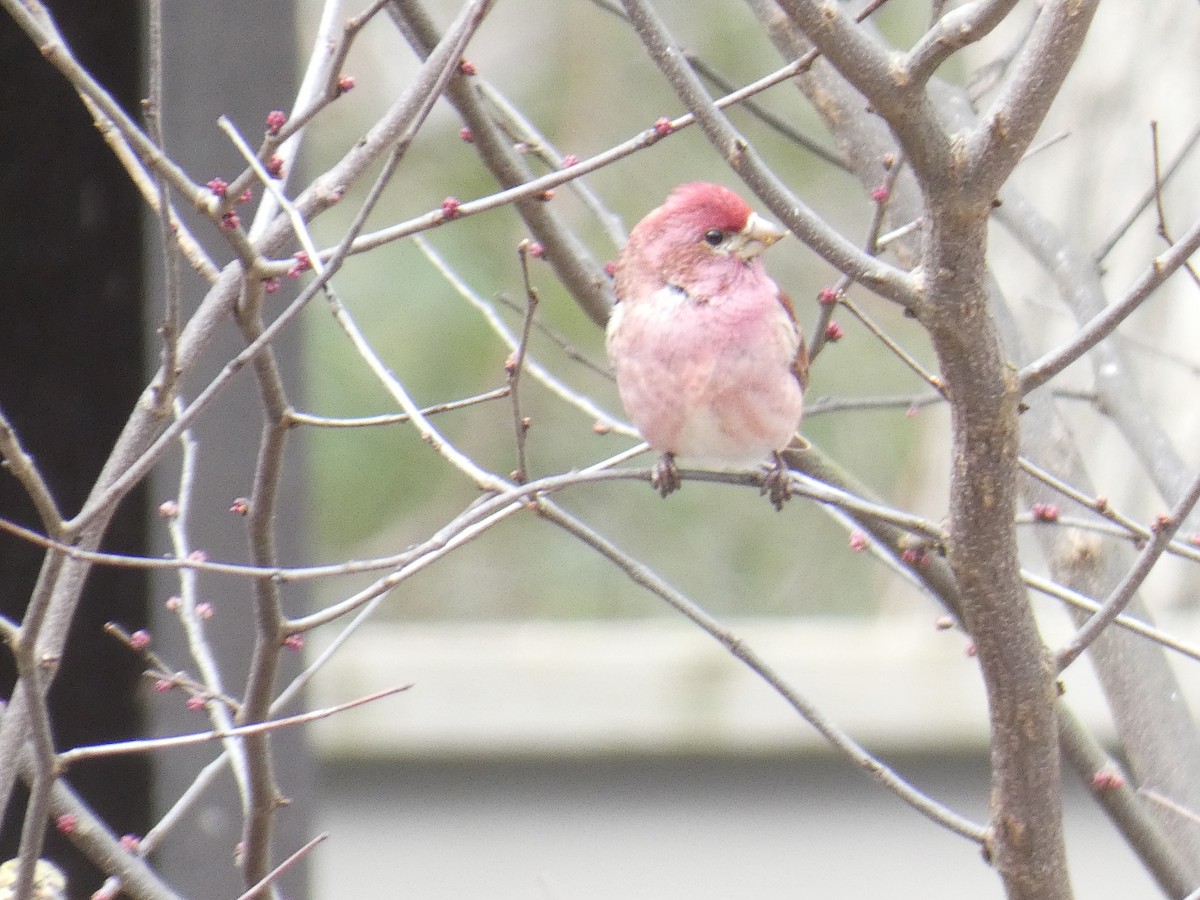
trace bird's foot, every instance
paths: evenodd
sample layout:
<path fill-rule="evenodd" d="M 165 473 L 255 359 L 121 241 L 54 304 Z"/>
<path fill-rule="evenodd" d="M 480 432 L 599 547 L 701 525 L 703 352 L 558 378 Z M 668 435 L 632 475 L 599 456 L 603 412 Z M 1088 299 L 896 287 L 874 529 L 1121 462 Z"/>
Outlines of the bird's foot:
<path fill-rule="evenodd" d="M 772 504 L 777 511 L 781 510 L 783 505 L 792 495 L 787 467 L 779 452 L 775 452 L 772 457 L 772 461 L 763 479 L 760 493 L 768 496 Z"/>
<path fill-rule="evenodd" d="M 652 470 L 651 481 L 653 486 L 660 494 L 664 498 L 681 487 L 682 481 L 675 462 L 674 454 L 668 452 L 663 454 Z"/>

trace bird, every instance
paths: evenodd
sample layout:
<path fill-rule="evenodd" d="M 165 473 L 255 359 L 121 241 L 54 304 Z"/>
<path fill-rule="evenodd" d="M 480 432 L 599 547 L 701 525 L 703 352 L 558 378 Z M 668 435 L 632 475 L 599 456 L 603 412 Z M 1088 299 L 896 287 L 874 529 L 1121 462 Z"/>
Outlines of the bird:
<path fill-rule="evenodd" d="M 793 440 L 801 422 L 808 371 L 807 349 L 791 301 L 766 272 L 760 254 L 789 233 L 753 211 L 735 191 L 716 183 L 694 182 L 679 186 L 633 228 L 614 268 L 616 302 L 607 326 L 606 346 L 623 407 L 647 443 L 661 455 L 652 472 L 652 483 L 664 498 L 681 486 L 677 460 L 703 468 L 738 469 L 770 464 L 763 486 L 777 510 L 788 497 L 786 469 L 780 452 Z"/>

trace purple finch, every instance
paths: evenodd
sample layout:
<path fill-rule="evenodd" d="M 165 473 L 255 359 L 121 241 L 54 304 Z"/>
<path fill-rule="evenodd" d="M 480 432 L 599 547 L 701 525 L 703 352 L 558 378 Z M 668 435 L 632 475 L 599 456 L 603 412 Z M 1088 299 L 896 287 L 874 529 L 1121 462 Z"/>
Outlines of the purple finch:
<path fill-rule="evenodd" d="M 758 254 L 788 233 L 753 212 L 736 193 L 720 185 L 692 182 L 681 186 L 635 226 L 616 264 L 615 283 L 617 302 L 607 327 L 607 346 L 624 408 L 651 447 L 663 455 L 654 472 L 654 483 L 664 497 L 680 486 L 675 460 L 710 468 L 748 468 L 772 459 L 773 467 L 764 486 L 777 508 L 787 496 L 786 473 L 779 453 L 792 441 L 801 420 L 808 354 L 789 299 L 766 273 Z"/>

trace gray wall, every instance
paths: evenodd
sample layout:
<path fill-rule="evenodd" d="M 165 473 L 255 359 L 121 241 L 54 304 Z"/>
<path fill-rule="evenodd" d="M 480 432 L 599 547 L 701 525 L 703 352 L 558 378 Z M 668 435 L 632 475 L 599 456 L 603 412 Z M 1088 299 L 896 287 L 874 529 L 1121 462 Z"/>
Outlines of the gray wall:
<path fill-rule="evenodd" d="M 404 763 L 326 767 L 322 772 L 322 827 L 333 835 L 316 853 L 317 894 L 322 897 L 390 897 L 426 900 L 590 900 L 877 897 L 893 900 L 1000 900 L 1001 885 L 973 845 L 928 822 L 846 762 L 817 754 L 789 759 L 722 758 L 527 761 L 507 764 Z M 1072 875 L 1079 898 L 1148 898 L 1160 896 L 1128 849 L 1077 785 L 1070 785 L 1067 816 Z M 987 773 L 983 757 L 932 755 L 889 760 L 917 783 L 978 822 L 986 817 Z"/>

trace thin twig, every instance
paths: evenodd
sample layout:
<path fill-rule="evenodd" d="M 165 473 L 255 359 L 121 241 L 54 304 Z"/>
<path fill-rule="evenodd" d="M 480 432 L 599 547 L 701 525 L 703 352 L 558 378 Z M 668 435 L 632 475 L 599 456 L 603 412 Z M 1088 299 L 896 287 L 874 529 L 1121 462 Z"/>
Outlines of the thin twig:
<path fill-rule="evenodd" d="M 1200 143 L 1200 125 L 1199 123 L 1183 144 L 1179 152 L 1163 173 L 1161 179 L 1156 179 L 1156 184 L 1148 188 L 1127 216 L 1117 227 L 1112 234 L 1101 246 L 1093 258 L 1096 265 L 1100 266 L 1107 257 L 1129 230 L 1137 219 L 1154 200 L 1160 184 L 1164 187 L 1178 171 L 1187 158 Z"/>
<path fill-rule="evenodd" d="M 1138 793 L 1165 809 L 1195 824 L 1200 825 L 1200 815 L 1152 789 L 1148 788 L 1139 788 Z"/>
<path fill-rule="evenodd" d="M 418 545 L 398 555 L 322 565 L 295 567 L 246 565 L 193 558 L 169 559 L 114 554 L 83 550 L 54 540 L 0 518 L 0 529 L 65 557 L 109 566 L 163 571 L 190 570 L 230 576 L 272 580 L 282 584 L 373 572 L 407 565 L 420 556 L 425 545 Z M 548 476 L 520 485 L 514 485 L 476 504 L 444 527 L 449 534 L 507 503 L 517 504 L 536 493 L 552 493 L 578 485 L 615 480 L 650 480 L 650 470 L 614 469 L 610 468 L 647 451 L 646 445 L 641 443 L 608 459 L 577 472 Z M 937 541 L 944 541 L 944 532 L 930 521 L 880 505 L 871 503 L 813 480 L 796 479 L 791 487 L 799 495 L 891 522 L 901 528 Z M 754 470 L 742 473 L 701 470 L 683 470 L 691 480 L 758 487 L 762 475 Z"/>
<path fill-rule="evenodd" d="M 1121 613 L 1113 620 L 1113 624 L 1137 635 L 1194 660 L 1200 661 L 1200 648 L 1182 641 L 1169 633 L 1148 624 L 1137 618 Z M 1101 610 L 1103 604 L 1065 586 L 1022 569 L 1022 578 L 1029 587 L 1038 592 L 1062 601 L 1075 608 L 1094 615 Z"/>
<path fill-rule="evenodd" d="M 1021 393 L 1026 394 L 1045 383 L 1076 361 L 1107 337 L 1137 309 L 1200 248 L 1200 219 L 1185 234 L 1166 251 L 1154 258 L 1148 268 L 1127 291 L 1124 297 L 1098 313 L 1078 330 L 1064 345 L 1046 354 L 1024 367 L 1020 372 Z"/>
<path fill-rule="evenodd" d="M 46 532 L 53 538 L 65 537 L 64 520 L 51 491 L 34 460 L 24 449 L 14 428 L 2 409 L 0 409 L 0 457 L 3 461 L 3 469 L 15 477 L 31 501 Z"/>
<path fill-rule="evenodd" d="M 532 421 L 523 415 L 520 399 L 520 382 L 533 322 L 539 299 L 537 289 L 533 286 L 530 276 L 528 260 L 530 241 L 524 240 L 517 246 L 527 301 L 522 330 L 517 349 L 506 363 L 515 437 L 517 468 L 512 474 L 512 479 L 519 484 L 528 481 L 528 465 L 526 449 L 528 432 Z"/>
<path fill-rule="evenodd" d="M 113 504 L 143 478 L 178 435 L 275 337 L 297 317 L 343 263 L 372 206 L 369 198 L 338 245 L 320 258 L 325 267 L 263 331 L 259 336 L 225 365 L 178 418 L 94 492 L 82 510 L 68 523 L 69 527 L 80 529 L 112 508 Z M 365 156 L 377 143 L 389 135 L 397 148 L 408 144 L 436 99 L 439 88 L 456 66 L 465 40 L 479 24 L 480 8 L 487 5 L 487 0 L 474 0 L 462 12 L 435 53 L 431 54 L 410 89 L 391 111 L 392 115 L 374 138 L 328 172 L 325 177 L 352 178 L 360 174 L 370 161 Z M 335 202 L 319 178 L 295 206 L 297 211 L 314 206 L 326 207 Z M 372 189 L 371 196 L 378 197 L 387 181 L 382 176 Z M 260 263 L 255 272 L 265 278 L 273 271 Z M 211 298 L 216 308 L 223 295 L 216 292 Z M 231 267 L 228 272 L 231 279 L 242 274 Z M 192 320 L 192 326 L 202 317 L 203 307 Z M 313 266 L 317 269 L 317 258 L 312 256 Z"/>
<path fill-rule="evenodd" d="M 905 350 L 893 339 L 868 315 L 856 304 L 845 297 L 840 297 L 839 302 L 857 318 L 875 337 L 907 366 L 938 393 L 945 397 L 945 387 L 940 377 L 930 372 L 913 356 Z"/>
<path fill-rule="evenodd" d="M 927 818 L 955 833 L 981 844 L 986 840 L 987 829 L 962 817 L 915 787 L 859 744 L 786 681 L 738 636 L 646 566 L 627 554 L 594 530 L 548 501 L 539 498 L 539 514 L 606 558 L 635 583 L 654 594 L 725 647 L 731 655 L 747 666 L 778 694 L 834 748 Z"/>
<path fill-rule="evenodd" d="M 587 370 L 611 383 L 615 383 L 615 377 L 610 366 L 595 359 L 573 343 L 564 332 L 543 320 L 539 319 L 534 321 L 534 329 L 558 348 L 566 359 L 579 364 Z M 496 296 L 496 303 L 519 315 L 523 312 L 523 307 L 501 291 Z M 420 241 L 419 237 L 414 241 Z"/>
<path fill-rule="evenodd" d="M 1144 537 L 1134 533 L 1128 528 L 1121 525 L 1066 515 L 1060 515 L 1050 523 L 1036 513 L 1026 513 L 1016 515 L 1015 521 L 1019 524 L 1043 527 L 1052 526 L 1076 529 L 1116 538 L 1130 543 L 1139 550 L 1153 533 L 1152 529 L 1137 525 L 1138 529 L 1146 531 Z M 1176 538 L 1169 543 L 1166 553 L 1193 562 L 1200 562 L 1200 549 L 1193 543 L 1191 538 L 1180 540 Z"/>
<path fill-rule="evenodd" d="M 854 515 L 858 518 L 864 517 L 885 521 L 908 532 L 925 538 L 940 546 L 946 543 L 948 535 L 942 527 L 922 517 L 907 513 L 857 497 L 844 490 L 819 481 L 805 474 L 792 471 L 790 475 L 789 487 L 796 495 L 805 496 L 819 503 L 832 505 Z M 705 474 L 687 472 L 688 479 L 705 480 L 712 477 L 714 473 Z"/>
<path fill-rule="evenodd" d="M 1150 538 L 1150 531 L 1116 509 L 1112 507 L 1107 498 L 1089 496 L 1026 457 L 1022 456 L 1018 458 L 1018 464 L 1022 470 L 1035 479 L 1062 495 L 1095 512 L 1139 538 Z"/>
<path fill-rule="evenodd" d="M 862 548 L 891 572 L 918 591 L 930 596 L 936 601 L 940 600 L 928 583 L 919 578 L 911 566 L 903 562 L 899 556 L 893 552 L 893 547 L 871 537 L 861 530 L 859 519 L 837 507 L 827 504 L 821 504 L 820 508 L 843 527 L 849 536 L 861 535 L 864 543 Z"/>
<path fill-rule="evenodd" d="M 924 218 L 919 218 L 882 235 L 877 239 L 876 244 L 877 249 L 881 252 L 889 245 L 908 236 L 914 232 L 920 230 L 924 225 Z"/>
<path fill-rule="evenodd" d="M 1106 497 L 1092 497 L 1080 491 L 1023 456 L 1018 458 L 1018 464 L 1027 474 L 1066 497 L 1089 509 L 1122 529 L 1131 539 L 1140 544 L 1150 539 L 1154 534 L 1154 529 L 1143 525 L 1113 507 Z"/>
<path fill-rule="evenodd" d="M 1170 247 L 1174 242 L 1167 223 L 1165 207 L 1163 197 L 1163 178 L 1159 146 L 1159 130 L 1157 121 L 1151 121 L 1151 125 L 1155 206 L 1158 220 L 1157 227 L 1157 232 Z M 1183 265 L 1194 283 L 1200 288 L 1200 277 L 1188 260 Z"/>
<path fill-rule="evenodd" d="M 156 172 L 154 178 L 157 190 L 157 217 L 164 275 L 164 291 L 165 299 L 162 323 L 160 327 L 162 381 L 155 384 L 155 401 L 159 409 L 165 411 L 173 397 L 180 372 L 178 366 L 178 342 L 181 323 L 181 293 L 178 246 L 171 223 L 172 213 L 167 178 L 160 172 Z M 166 154 L 165 139 L 162 126 L 163 68 L 162 0 L 151 0 L 149 7 L 148 40 L 149 69 L 148 74 L 149 87 L 148 98 L 143 107 L 149 137 L 162 153 Z"/>
<path fill-rule="evenodd" d="M 294 169 L 308 123 L 344 94 L 339 84 L 342 66 L 361 30 L 378 11 L 381 4 L 378 0 L 358 17 L 340 23 L 342 4 L 339 0 L 325 0 L 304 75 L 292 104 L 291 114 L 281 127 L 266 132 L 255 158 L 262 161 L 276 156 L 283 170 L 282 182 L 284 187 Z M 278 211 L 271 196 L 267 196 L 259 206 L 248 234 L 256 243 L 272 224 Z M 226 197 L 238 197 L 257 177 L 252 168 L 248 168 L 235 178 L 227 193 Z"/>
<path fill-rule="evenodd" d="M 375 692 L 347 702 L 291 716 L 231 728 L 160 738 L 142 739 L 79 747 L 57 754 L 57 763 L 66 768 L 87 760 L 146 753 L 216 742 L 225 742 L 231 739 L 264 734 L 330 717 L 336 714 L 410 689 L 413 684 L 404 684 Z"/>
<path fill-rule="evenodd" d="M 335 320 L 349 339 L 356 352 L 404 412 L 422 439 L 439 455 L 485 491 L 505 490 L 509 485 L 503 478 L 484 469 L 441 434 L 438 430 L 424 415 L 403 384 L 379 357 L 347 309 L 335 295 L 327 291 L 326 298 Z"/>
<path fill-rule="evenodd" d="M 479 87 L 480 92 L 507 122 L 508 128 L 520 135 L 519 139 L 525 142 L 553 169 L 560 169 L 566 166 L 567 159 L 535 125 L 490 82 L 481 79 Z M 624 245 L 627 235 L 619 216 L 613 213 L 581 177 L 567 183 L 570 188 L 599 221 L 615 247 L 619 248 Z"/>
<path fill-rule="evenodd" d="M 1065 703 L 1060 701 L 1058 713 L 1059 743 L 1065 757 L 1095 801 L 1106 811 L 1113 822 L 1156 879 L 1165 897 L 1179 897 L 1194 884 L 1193 877 L 1181 854 L 1147 805 L 1140 800 L 1116 761 L 1109 757 L 1099 743 L 1083 726 Z"/>
<path fill-rule="evenodd" d="M 225 695 L 220 669 L 205 632 L 203 620 L 198 611 L 198 584 L 195 570 L 181 568 L 178 572 L 180 591 L 177 613 L 183 628 L 190 654 L 198 669 L 208 696 L 219 697 Z M 180 435 L 180 475 L 174 515 L 168 517 L 168 530 L 176 559 L 182 560 L 192 555 L 188 527 L 192 505 L 198 449 L 190 430 L 184 430 Z M 248 810 L 249 798 L 248 770 L 244 747 L 240 742 L 230 741 L 224 746 L 233 761 L 232 770 L 244 813 Z M 233 727 L 231 708 L 225 703 L 208 703 L 205 709 L 215 730 L 226 731 Z M 173 405 L 176 415 L 182 412 L 184 404 L 180 398 L 176 398 Z"/>
<path fill-rule="evenodd" d="M 1070 132 L 1063 131 L 1056 134 L 1042 141 L 1028 149 L 1022 158 L 1022 163 L 1029 161 L 1033 157 L 1067 139 L 1071 137 Z"/>
<path fill-rule="evenodd" d="M 136 642 L 126 629 L 118 623 L 109 620 L 102 626 L 104 632 L 121 643 L 132 652 L 145 659 L 148 666 L 144 676 L 158 682 L 168 682 L 171 687 L 180 687 L 193 696 L 206 702 L 213 701 L 236 713 L 241 707 L 240 701 L 226 694 L 213 691 L 203 682 L 192 678 L 185 673 L 170 667 L 157 652 Z"/>
<path fill-rule="evenodd" d="M 896 181 L 904 167 L 904 161 L 902 157 L 892 160 L 886 169 L 883 183 L 877 190 L 875 194 L 872 220 L 868 228 L 864 249 L 870 256 L 877 256 L 880 251 L 878 240 L 888 206 Z M 812 335 L 808 352 L 810 364 L 816 358 L 828 340 L 828 328 L 832 321 L 834 307 L 840 302 L 844 301 L 846 293 L 854 282 L 852 276 L 845 274 L 840 277 L 831 294 L 833 302 L 822 301 L 820 305 L 818 319 Z"/>
<path fill-rule="evenodd" d="M 765 164 L 751 145 L 733 126 L 722 110 L 722 104 L 711 97 L 695 71 L 683 61 L 676 42 L 652 5 L 642 0 L 623 0 L 626 12 L 649 56 L 662 72 L 683 104 L 695 117 L 713 148 L 777 217 L 801 240 L 842 273 L 849 274 L 881 296 L 910 309 L 919 299 L 913 276 L 860 250 L 810 208 Z M 865 40 L 847 15 L 845 37 L 857 49 Z M 877 55 L 883 60 L 879 48 L 865 47 L 860 68 L 870 67 Z M 830 6 L 826 24 L 841 23 L 841 6 Z M 895 84 L 888 73 L 889 97 L 899 98 Z M 872 101 L 878 100 L 877 91 L 864 90 Z M 816 55 L 806 54 L 805 59 L 809 66 Z M 831 47 L 827 44 L 821 47 L 827 55 Z"/>
<path fill-rule="evenodd" d="M 759 103 L 751 99 L 747 99 L 740 106 L 770 129 L 797 146 L 802 148 L 823 162 L 844 172 L 852 172 L 851 168 L 842 157 L 801 132 L 790 123 L 775 114 Z M 723 93 L 727 94 L 735 89 L 734 84 L 711 65 L 693 53 L 685 53 L 686 61 L 702 76 Z"/>
<path fill-rule="evenodd" d="M 263 891 L 288 870 L 330 836 L 327 831 L 315 837 L 289 856 L 249 890 L 239 896 L 238 900 L 250 900 L 261 895 Z"/>
<path fill-rule="evenodd" d="M 1200 499 L 1200 476 L 1198 476 L 1168 515 L 1160 518 L 1153 536 L 1139 554 L 1133 565 L 1102 605 L 1078 630 L 1073 638 L 1057 652 L 1056 659 L 1058 671 L 1065 669 L 1086 649 L 1124 608 L 1131 599 L 1165 550 L 1171 539 Z"/>
<path fill-rule="evenodd" d="M 289 421 L 297 425 L 305 425 L 324 428 L 358 428 L 383 426 L 408 423 L 411 419 L 407 414 L 401 413 L 359 417 L 327 417 L 291 410 L 288 415 Z M 506 385 L 501 387 L 459 400 L 445 402 L 421 409 L 422 415 L 431 416 L 450 411 L 458 410 L 508 397 L 510 387 Z"/>
<path fill-rule="evenodd" d="M 809 152 L 824 162 L 844 171 L 850 171 L 850 167 L 841 157 L 809 138 L 787 122 L 772 113 L 756 101 L 747 100 L 740 105 L 752 115 L 778 134 Z M 712 66 L 691 52 L 684 54 L 688 64 L 712 84 L 727 94 L 733 89 L 732 83 Z M 609 0 L 592 0 L 593 4 L 628 23 L 628 16 L 618 4 Z M 877 8 L 888 0 L 879 0 L 873 5 Z M 809 66 L 818 57 L 815 53 L 808 62 Z M 873 10 L 868 10 L 865 15 L 870 15 Z"/>
<path fill-rule="evenodd" d="M 895 410 L 900 408 L 910 412 L 929 406 L 945 404 L 945 397 L 937 393 L 926 393 L 914 395 L 839 397 L 820 397 L 810 403 L 806 402 L 805 419 L 809 420 L 820 415 L 851 411 Z"/>
<path fill-rule="evenodd" d="M 577 391 L 552 374 L 534 357 L 526 352 L 525 368 L 530 376 L 569 404 L 581 410 L 605 431 L 618 433 L 633 438 L 639 438 L 637 431 L 599 406 L 588 397 Z M 425 238 L 419 236 L 413 239 L 416 245 L 444 279 L 454 288 L 456 292 L 481 314 L 487 323 L 502 341 L 511 353 L 516 353 L 519 341 L 493 307 L 468 285 L 449 265 Z"/>

